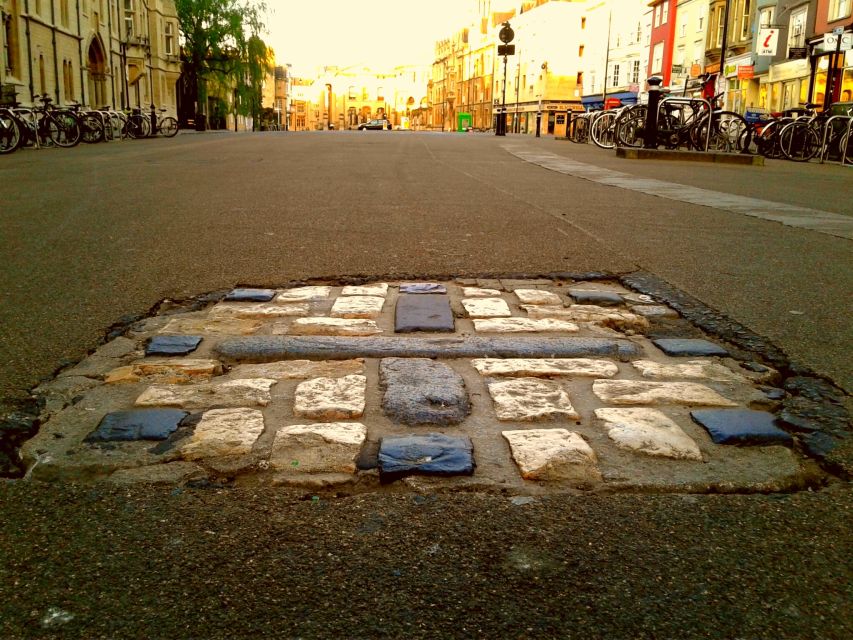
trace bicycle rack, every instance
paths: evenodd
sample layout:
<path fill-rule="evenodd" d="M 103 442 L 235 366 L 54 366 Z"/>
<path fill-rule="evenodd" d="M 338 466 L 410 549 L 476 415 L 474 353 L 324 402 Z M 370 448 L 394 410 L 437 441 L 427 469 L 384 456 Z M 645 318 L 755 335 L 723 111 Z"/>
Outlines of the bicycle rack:
<path fill-rule="evenodd" d="M 841 151 L 839 142 L 839 150 L 841 153 L 841 164 L 846 165 L 846 156 L 850 140 L 851 126 L 853 123 L 853 116 L 835 115 L 828 118 L 824 124 L 821 145 L 820 165 L 825 163 L 825 159 L 828 154 L 827 139 L 829 134 L 832 129 L 831 124 L 834 120 L 840 120 L 845 119 L 848 121 L 847 128 L 847 134 L 845 144 L 845 148 Z"/>
<path fill-rule="evenodd" d="M 707 114 L 713 114 L 713 109 L 709 100 L 696 98 L 674 97 L 666 97 L 662 99 L 658 105 L 657 117 L 659 120 L 661 109 L 665 103 L 692 105 L 699 102 L 704 103 L 708 108 Z M 709 125 L 707 128 L 704 152 L 708 152 L 709 149 L 711 129 L 710 124 L 710 115 L 709 118 Z"/>
<path fill-rule="evenodd" d="M 845 147 L 843 153 L 841 157 L 841 162 L 842 166 L 846 166 L 846 162 L 847 156 L 850 146 L 851 137 L 853 137 L 853 116 L 851 116 L 848 122 L 846 135 L 845 142 Z"/>

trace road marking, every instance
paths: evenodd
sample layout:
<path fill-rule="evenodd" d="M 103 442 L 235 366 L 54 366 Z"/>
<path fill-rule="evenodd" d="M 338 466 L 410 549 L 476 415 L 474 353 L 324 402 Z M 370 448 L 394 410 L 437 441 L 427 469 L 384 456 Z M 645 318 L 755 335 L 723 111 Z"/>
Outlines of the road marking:
<path fill-rule="evenodd" d="M 696 187 L 654 179 L 644 178 L 575 161 L 552 153 L 534 152 L 518 146 L 504 145 L 504 149 L 511 154 L 527 162 L 564 174 L 598 183 L 677 201 L 690 203 L 781 223 L 787 226 L 806 229 L 845 239 L 853 239 L 853 218 L 836 213 L 704 189 Z"/>

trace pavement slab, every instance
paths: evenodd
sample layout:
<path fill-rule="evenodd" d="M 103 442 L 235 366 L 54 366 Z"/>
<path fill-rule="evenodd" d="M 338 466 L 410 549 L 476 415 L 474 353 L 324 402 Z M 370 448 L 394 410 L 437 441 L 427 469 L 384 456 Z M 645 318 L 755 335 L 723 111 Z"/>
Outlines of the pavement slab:
<path fill-rule="evenodd" d="M 767 397 L 765 384 L 779 376 L 772 368 L 723 356 L 687 359 L 662 352 L 631 318 L 656 323 L 620 307 L 556 304 L 546 293 L 564 292 L 565 280 L 472 280 L 489 291 L 486 298 L 471 296 L 471 285 L 455 281 L 384 281 L 359 285 L 346 294 L 335 284 L 280 289 L 272 302 L 212 302 L 206 307 L 149 318 L 42 387 L 44 424 L 20 450 L 33 478 L 50 481 L 107 479 L 118 484 L 195 482 L 202 478 L 239 484 L 378 491 L 394 480 L 410 491 L 492 491 L 516 493 L 578 491 L 737 492 L 792 490 L 816 483 L 816 467 L 782 439 L 750 440 L 763 446 L 735 447 L 717 443 L 713 430 L 695 421 L 705 407 L 778 410 L 779 401 Z M 277 335 L 284 325 L 290 331 L 393 332 L 408 304 L 439 305 L 452 324 L 422 325 L 417 332 L 392 335 Z M 142 357 L 144 347 L 168 324 L 202 327 L 194 336 L 203 338 L 191 356 Z M 175 424 L 157 433 L 160 445 L 135 439 L 141 432 L 130 426 L 107 430 L 113 415 L 144 410 L 175 411 Z M 263 311 L 248 320 L 257 325 L 252 335 L 231 334 L 203 324 L 247 320 L 211 311 L 222 308 L 296 307 L 311 314 L 289 318 Z M 328 318 L 336 305 L 360 304 L 371 299 L 375 318 Z M 510 317 L 465 318 L 463 301 L 484 303 Z M 577 285 L 627 298 L 633 294 L 613 280 Z M 523 334 L 477 335 L 492 322 L 526 327 Z M 581 315 L 583 321 L 529 316 L 554 310 Z M 819 440 L 800 437 L 804 451 L 819 451 Z M 609 326 L 595 323 L 609 316 L 622 319 Z M 417 294 L 404 285 L 430 284 Z M 684 334 L 696 336 L 695 329 L 685 324 Z"/>

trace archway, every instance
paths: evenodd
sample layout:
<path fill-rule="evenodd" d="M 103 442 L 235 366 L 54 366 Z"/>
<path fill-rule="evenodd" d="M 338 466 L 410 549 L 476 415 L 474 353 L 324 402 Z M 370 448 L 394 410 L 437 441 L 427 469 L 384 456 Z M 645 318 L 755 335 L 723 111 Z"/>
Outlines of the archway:
<path fill-rule="evenodd" d="M 107 104 L 106 85 L 107 68 L 106 67 L 106 57 L 103 45 L 99 37 L 94 37 L 91 42 L 88 50 L 87 61 L 89 93 L 89 102 L 92 107 L 99 108 Z"/>

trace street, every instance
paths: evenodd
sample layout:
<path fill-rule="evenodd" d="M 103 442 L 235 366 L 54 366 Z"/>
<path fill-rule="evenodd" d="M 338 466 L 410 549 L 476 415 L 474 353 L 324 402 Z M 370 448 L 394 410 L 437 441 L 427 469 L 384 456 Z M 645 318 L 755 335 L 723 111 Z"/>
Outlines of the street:
<path fill-rule="evenodd" d="M 24 407 L 33 387 L 100 346 L 112 326 L 125 326 L 162 304 L 241 286 L 278 287 L 310 281 L 538 277 L 558 274 L 652 275 L 779 347 L 794 366 L 824 378 L 848 394 L 853 388 L 850 321 L 853 278 L 851 168 L 772 161 L 763 167 L 621 159 L 594 147 L 547 138 L 393 131 L 246 134 L 212 133 L 13 154 L 0 162 L 2 269 L 0 273 L 0 409 Z M 353 496 L 217 486 L 125 488 L 9 481 L 0 486 L 0 636 L 7 637 L 203 638 L 272 637 L 660 637 L 841 638 L 853 635 L 849 485 L 837 480 L 820 490 L 768 495 L 550 495 L 525 505 L 488 493 L 416 493 L 401 487 Z M 775 219 L 769 202 L 789 207 L 785 225 Z M 703 205 L 679 196 L 700 188 Z"/>

